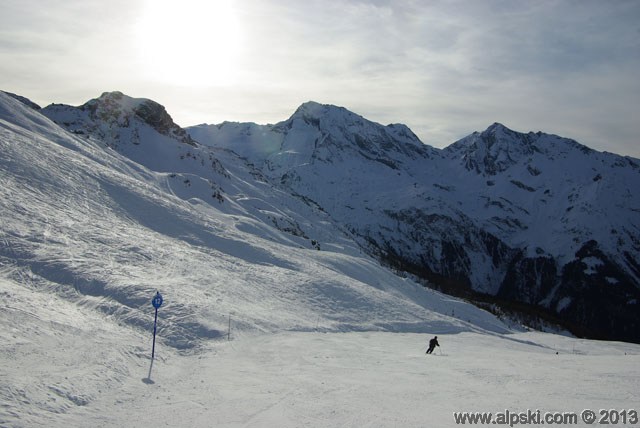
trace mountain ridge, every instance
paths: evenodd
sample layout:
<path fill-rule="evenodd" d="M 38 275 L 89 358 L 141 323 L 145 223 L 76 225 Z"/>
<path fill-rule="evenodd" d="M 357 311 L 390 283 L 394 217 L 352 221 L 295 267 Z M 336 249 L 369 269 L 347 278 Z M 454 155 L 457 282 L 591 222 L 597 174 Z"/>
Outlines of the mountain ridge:
<path fill-rule="evenodd" d="M 362 250 L 388 265 L 414 274 L 450 293 L 523 304 L 562 320 L 582 335 L 640 341 L 638 316 L 634 315 L 639 299 L 640 203 L 632 190 L 640 184 L 638 163 L 634 159 L 588 149 L 573 140 L 539 132 L 522 134 L 496 123 L 443 149 L 426 146 L 405 125 L 379 125 L 341 107 L 309 102 L 300 106 L 289 118 L 272 126 L 230 122 L 184 128 L 192 144 L 181 143 L 180 134 L 163 135 L 177 142 L 173 149 L 151 163 L 149 153 L 135 150 L 138 145 L 165 151 L 166 143 L 148 145 L 151 137 L 144 133 L 135 138 L 136 119 L 151 126 L 159 121 L 117 114 L 116 119 L 96 120 L 86 108 L 82 120 L 64 120 L 70 111 L 78 114 L 78 108 L 46 107 L 42 111 L 71 132 L 89 136 L 117 148 L 122 154 L 155 170 L 177 175 L 169 187 L 177 196 L 200 199 L 222 211 L 247 203 L 241 189 L 254 179 L 300 201 L 315 212 L 303 226 L 301 217 L 271 213 L 275 209 L 261 209 L 260 218 L 295 236 L 303 236 L 318 249 L 324 244 L 310 229 L 318 212 L 354 238 Z M 238 181 L 234 178 L 248 171 L 252 178 Z M 163 158 L 180 159 L 180 169 Z M 204 187 L 192 184 L 203 179 Z M 202 195 L 213 192 L 217 197 Z"/>
<path fill-rule="evenodd" d="M 622 307 L 621 312 L 632 311 L 637 300 L 640 277 L 636 268 L 640 241 L 638 199 L 631 190 L 640 183 L 638 164 L 633 158 L 595 151 L 570 139 L 540 132 L 518 133 L 496 122 L 482 132 L 476 132 L 441 150 L 422 145 L 423 150 L 408 150 L 414 139 L 395 139 L 386 132 L 389 128 L 369 121 L 342 108 L 305 102 L 289 119 L 270 128 L 262 129 L 275 152 L 262 153 L 245 146 L 230 133 L 218 140 L 203 127 L 187 128 L 198 141 L 232 150 L 241 149 L 275 183 L 313 200 L 361 239 L 361 245 L 381 260 L 443 284 L 451 292 L 464 294 L 468 290 L 540 307 L 554 315 L 566 316 L 599 337 L 608 335 L 600 326 L 609 323 L 605 317 L 594 315 L 607 292 L 618 295 L 612 305 Z M 595 278 L 595 271 L 585 267 L 580 275 L 574 265 L 584 266 L 580 255 L 596 247 L 602 252 L 597 266 L 616 274 Z M 616 283 L 619 287 L 603 291 L 587 304 L 578 297 L 576 281 L 594 289 Z M 638 341 L 638 323 L 625 321 L 613 328 Z M 581 308 L 570 314 L 573 301 Z"/>

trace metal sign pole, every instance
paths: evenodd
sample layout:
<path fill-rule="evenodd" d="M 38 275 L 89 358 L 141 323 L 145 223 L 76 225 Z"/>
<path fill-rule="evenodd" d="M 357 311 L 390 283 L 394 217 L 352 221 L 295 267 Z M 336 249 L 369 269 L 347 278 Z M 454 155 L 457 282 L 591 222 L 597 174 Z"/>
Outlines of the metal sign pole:
<path fill-rule="evenodd" d="M 155 312 L 154 326 L 153 335 L 152 356 L 152 359 L 154 359 L 155 351 L 156 331 L 157 329 L 157 318 L 158 310 L 156 307 Z"/>
<path fill-rule="evenodd" d="M 161 305 L 162 305 L 163 301 L 163 299 L 159 292 L 158 291 L 152 300 L 152 304 L 155 309 L 154 327 L 153 334 L 152 357 L 152 361 L 153 361 L 155 354 L 156 330 L 157 332 L 157 320 L 158 310 Z"/>

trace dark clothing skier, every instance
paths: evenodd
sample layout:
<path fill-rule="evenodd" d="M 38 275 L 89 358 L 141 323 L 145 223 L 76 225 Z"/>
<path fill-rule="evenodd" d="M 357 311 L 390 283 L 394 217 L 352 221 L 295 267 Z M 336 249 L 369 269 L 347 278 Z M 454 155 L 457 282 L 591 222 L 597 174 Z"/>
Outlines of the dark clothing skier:
<path fill-rule="evenodd" d="M 440 346 L 437 339 L 437 336 L 434 337 L 434 338 L 429 341 L 429 347 L 427 351 L 426 350 L 426 354 L 431 354 L 437 345 L 438 347 Z"/>

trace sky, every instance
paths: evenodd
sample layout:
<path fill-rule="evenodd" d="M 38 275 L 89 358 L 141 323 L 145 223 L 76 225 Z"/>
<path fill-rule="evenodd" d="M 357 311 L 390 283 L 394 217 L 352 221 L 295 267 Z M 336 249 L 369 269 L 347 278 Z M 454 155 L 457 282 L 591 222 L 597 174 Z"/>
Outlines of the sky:
<path fill-rule="evenodd" d="M 442 148 L 473 132 L 483 130 L 496 121 L 519 132 L 540 131 L 572 138 L 594 149 L 640 158 L 640 0 L 548 0 L 384 1 L 334 0 L 312 1 L 284 0 L 0 0 L 0 89 L 22 95 L 43 106 L 53 103 L 80 105 L 106 91 L 119 90 L 132 97 L 153 99 L 163 105 L 180 126 L 227 121 L 274 123 L 287 119 L 302 102 L 311 101 L 342 106 L 381 124 L 405 123 L 427 144 Z"/>

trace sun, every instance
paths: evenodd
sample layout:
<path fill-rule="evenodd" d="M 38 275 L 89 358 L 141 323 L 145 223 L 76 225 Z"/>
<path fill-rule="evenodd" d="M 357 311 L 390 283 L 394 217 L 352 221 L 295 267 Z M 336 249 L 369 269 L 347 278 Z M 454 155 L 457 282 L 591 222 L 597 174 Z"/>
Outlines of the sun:
<path fill-rule="evenodd" d="M 141 16 L 136 25 L 135 30 L 139 61 L 146 78 L 178 86 L 225 86 L 230 84 L 237 75 L 241 44 L 241 34 L 240 23 L 231 0 L 148 0 L 144 5 Z"/>

